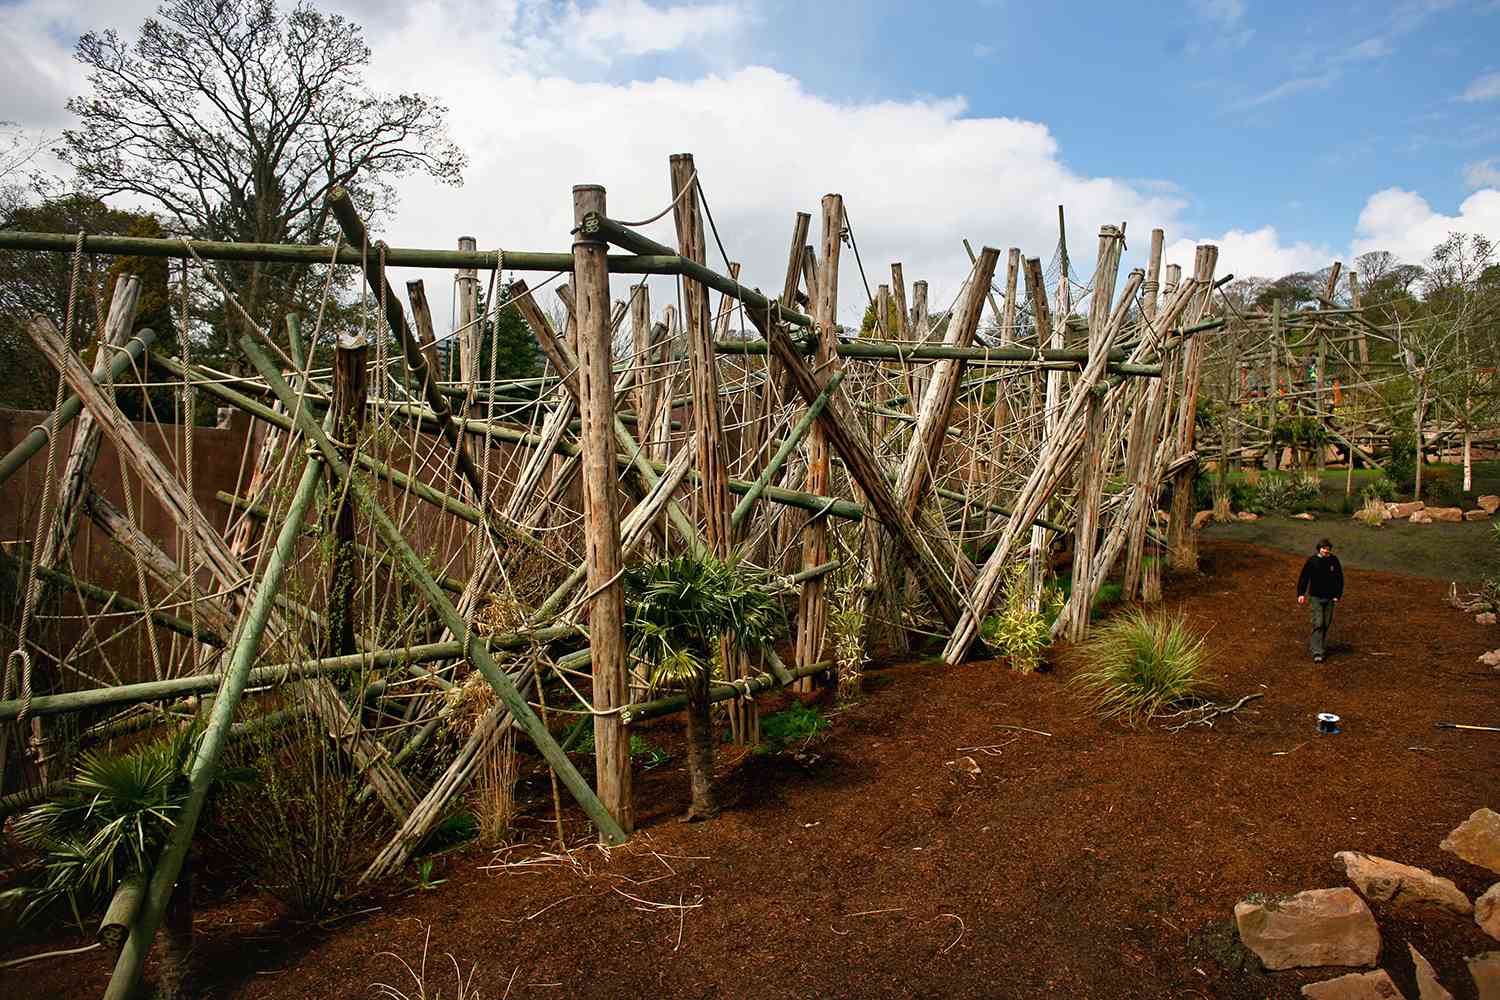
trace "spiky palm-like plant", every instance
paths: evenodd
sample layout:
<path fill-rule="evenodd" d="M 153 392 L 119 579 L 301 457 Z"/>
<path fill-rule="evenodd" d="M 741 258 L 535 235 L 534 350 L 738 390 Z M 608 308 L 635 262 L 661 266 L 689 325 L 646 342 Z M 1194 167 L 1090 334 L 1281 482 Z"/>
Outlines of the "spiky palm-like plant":
<path fill-rule="evenodd" d="M 198 731 L 194 728 L 177 732 L 170 740 L 142 745 L 120 755 L 91 750 L 83 755 L 60 796 L 30 809 L 15 825 L 17 839 L 40 852 L 38 880 L 6 894 L 24 905 L 22 920 L 64 903 L 79 924 L 86 913 L 98 909 L 124 879 L 148 877 L 188 796 L 188 771 Z M 191 877 L 186 867 L 169 903 L 161 959 L 162 991 L 171 997 L 186 979 L 191 936 Z"/>
<path fill-rule="evenodd" d="M 1209 686 L 1203 674 L 1208 660 L 1204 637 L 1192 631 L 1181 614 L 1148 613 L 1136 607 L 1107 620 L 1077 649 L 1082 668 L 1069 679 L 1068 685 L 1081 695 L 1101 718 L 1118 718 L 1130 725 L 1153 718 L 1168 709 L 1203 695 Z"/>
<path fill-rule="evenodd" d="M 688 819 L 709 818 L 719 811 L 713 779 L 714 749 L 710 724 L 710 683 L 721 637 L 729 635 L 740 648 L 753 649 L 776 638 L 784 630 L 785 620 L 780 604 L 759 579 L 733 564 L 715 559 L 677 556 L 651 560 L 628 569 L 625 578 L 628 600 L 625 628 L 632 654 L 646 665 L 648 681 L 655 688 L 669 687 L 682 690 L 687 698 L 688 767 L 693 794 Z"/>

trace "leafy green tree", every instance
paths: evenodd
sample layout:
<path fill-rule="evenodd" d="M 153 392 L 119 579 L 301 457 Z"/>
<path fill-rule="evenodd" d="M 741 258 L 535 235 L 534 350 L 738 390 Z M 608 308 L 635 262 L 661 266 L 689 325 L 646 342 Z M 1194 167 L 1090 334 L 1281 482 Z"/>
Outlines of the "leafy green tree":
<path fill-rule="evenodd" d="M 697 558 L 678 556 L 657 559 L 626 569 L 625 581 L 628 603 L 625 627 L 632 654 L 646 665 L 648 681 L 655 687 L 669 687 L 683 691 L 687 698 L 688 767 L 693 798 L 686 819 L 707 819 L 717 814 L 719 806 L 713 778 L 714 750 L 710 720 L 710 686 L 717 663 L 721 636 L 731 636 L 739 647 L 751 650 L 775 639 L 784 629 L 783 609 L 762 582 L 733 564 L 710 557 Z"/>

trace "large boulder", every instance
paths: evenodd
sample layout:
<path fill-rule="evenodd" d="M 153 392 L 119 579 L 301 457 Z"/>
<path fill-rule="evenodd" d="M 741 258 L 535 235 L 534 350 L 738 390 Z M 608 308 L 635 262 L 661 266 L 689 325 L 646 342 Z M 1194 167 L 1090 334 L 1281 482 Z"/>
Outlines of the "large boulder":
<path fill-rule="evenodd" d="M 1373 526 L 1377 526 L 1393 517 L 1390 506 L 1386 504 L 1376 501 L 1354 512 L 1352 518 Z"/>
<path fill-rule="evenodd" d="M 1472 521 L 1485 520 L 1490 517 L 1490 512 L 1483 509 L 1475 509 L 1464 512 L 1463 517 L 1464 521 Z"/>
<path fill-rule="evenodd" d="M 1484 495 L 1478 497 L 1476 501 L 1479 507 L 1492 515 L 1500 511 L 1500 495 Z"/>
<path fill-rule="evenodd" d="M 1493 938 L 1500 940 L 1500 883 L 1497 883 L 1476 899 L 1474 906 L 1474 917 L 1478 926 Z"/>
<path fill-rule="evenodd" d="M 1301 512 L 1290 515 L 1294 519 L 1309 521 L 1316 520 L 1316 516 L 1310 512 Z"/>
<path fill-rule="evenodd" d="M 1426 507 L 1425 502 L 1419 500 L 1411 502 L 1387 504 L 1387 508 L 1394 519 L 1407 518 Z"/>
<path fill-rule="evenodd" d="M 1359 852 L 1345 851 L 1335 854 L 1335 861 L 1342 866 L 1347 876 L 1364 897 L 1373 901 L 1389 902 L 1398 907 L 1429 905 L 1440 907 L 1461 916 L 1468 916 L 1474 909 L 1468 898 L 1451 880 L 1437 876 L 1427 870 Z"/>
<path fill-rule="evenodd" d="M 1442 986 L 1437 977 L 1435 969 L 1415 947 L 1408 942 L 1408 947 L 1414 966 L 1419 1000 L 1454 1000 L 1452 993 Z"/>
<path fill-rule="evenodd" d="M 1496 649 L 1482 654 L 1477 658 L 1479 662 L 1496 669 L 1500 671 L 1500 649 Z"/>
<path fill-rule="evenodd" d="M 1409 523 L 1418 524 L 1432 524 L 1434 519 L 1431 514 L 1425 510 L 1419 510 L 1412 513 L 1408 519 Z"/>
<path fill-rule="evenodd" d="M 1313 1000 L 1404 1000 L 1404 996 L 1383 969 L 1367 973 L 1353 973 L 1302 987 L 1301 994 Z"/>
<path fill-rule="evenodd" d="M 1500 814 L 1491 809 L 1482 807 L 1452 831 L 1440 844 L 1441 848 L 1472 864 L 1484 867 L 1500 875 Z"/>
<path fill-rule="evenodd" d="M 1479 1000 L 1500 1000 L 1500 950 L 1471 957 L 1466 960 L 1472 978 L 1476 988 L 1476 994 Z"/>
<path fill-rule="evenodd" d="M 1214 511 L 1210 509 L 1198 511 L 1194 516 L 1192 526 L 1194 530 L 1201 530 L 1214 519 Z"/>
<path fill-rule="evenodd" d="M 1462 522 L 1464 513 L 1460 507 L 1427 507 L 1424 512 L 1436 522 Z"/>
<path fill-rule="evenodd" d="M 1366 904 L 1352 889 L 1342 888 L 1307 890 L 1282 899 L 1264 901 L 1244 900 L 1234 906 L 1234 915 L 1241 940 L 1269 970 L 1311 966 L 1374 966 L 1380 950 L 1380 934 L 1373 915 Z"/>
<path fill-rule="evenodd" d="M 1255 521 L 1259 519 L 1259 515 L 1248 511 L 1235 512 L 1235 518 L 1240 521 L 1244 522 Z"/>

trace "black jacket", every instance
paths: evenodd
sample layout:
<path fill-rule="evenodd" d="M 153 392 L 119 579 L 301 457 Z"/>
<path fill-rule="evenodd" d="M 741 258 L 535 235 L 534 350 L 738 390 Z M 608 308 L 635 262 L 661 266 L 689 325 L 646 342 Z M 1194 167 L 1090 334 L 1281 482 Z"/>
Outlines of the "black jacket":
<path fill-rule="evenodd" d="M 1329 599 L 1337 599 L 1342 597 L 1344 586 L 1341 564 L 1336 556 L 1330 555 L 1325 558 L 1314 554 L 1307 559 L 1299 577 L 1297 591 L 1299 597 L 1305 594 L 1313 597 Z"/>

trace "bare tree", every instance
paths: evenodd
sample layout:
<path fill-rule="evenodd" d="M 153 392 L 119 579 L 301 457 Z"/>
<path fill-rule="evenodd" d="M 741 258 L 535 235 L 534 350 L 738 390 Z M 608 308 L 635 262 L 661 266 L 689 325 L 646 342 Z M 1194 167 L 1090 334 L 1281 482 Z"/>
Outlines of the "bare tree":
<path fill-rule="evenodd" d="M 358 25 L 338 15 L 324 14 L 305 1 L 281 10 L 270 0 L 172 0 L 145 22 L 133 44 L 111 31 L 85 34 L 77 43 L 76 58 L 90 69 L 91 93 L 68 101 L 81 124 L 63 134 L 62 156 L 77 170 L 80 182 L 101 196 L 129 194 L 150 200 L 181 232 L 202 238 L 257 242 L 320 242 L 328 238 L 327 193 L 336 185 L 348 186 L 367 215 L 377 215 L 394 202 L 393 179 L 422 172 L 444 183 L 459 184 L 466 156 L 446 135 L 445 108 L 421 94 L 381 94 L 370 89 L 363 77 L 371 55 Z M 281 315 L 312 287 L 306 268 L 231 263 L 220 272 L 249 312 L 279 328 Z"/>

